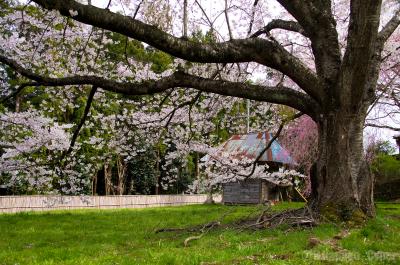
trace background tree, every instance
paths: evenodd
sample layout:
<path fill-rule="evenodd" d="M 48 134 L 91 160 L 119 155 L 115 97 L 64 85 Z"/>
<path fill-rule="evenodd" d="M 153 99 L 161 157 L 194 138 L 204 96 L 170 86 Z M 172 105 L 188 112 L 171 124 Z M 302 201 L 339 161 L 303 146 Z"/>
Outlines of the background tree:
<path fill-rule="evenodd" d="M 394 155 L 396 148 L 388 141 L 376 140 L 371 137 L 368 143 L 366 153 L 367 158 L 371 166 L 372 173 L 374 174 L 375 180 L 375 186 L 374 195 L 377 200 L 393 200 L 399 198 L 400 176 L 400 163 L 398 155 Z"/>
<path fill-rule="evenodd" d="M 124 97 L 100 89 L 94 90 L 87 86 L 69 86 L 62 90 L 54 90 L 48 87 L 40 86 L 33 87 L 21 85 L 22 90 L 17 89 L 19 82 L 23 82 L 6 65 L 5 83 L 1 90 L 4 94 L 1 124 L 3 129 L 1 139 L 6 145 L 5 152 L 1 159 L 2 184 L 6 183 L 13 194 L 28 194 L 58 192 L 69 194 L 139 194 L 180 193 L 186 190 L 191 181 L 198 176 L 198 154 L 188 149 L 184 152 L 176 148 L 179 141 L 186 145 L 190 142 L 199 141 L 205 144 L 218 144 L 228 138 L 231 133 L 242 133 L 245 128 L 245 106 L 241 100 L 230 100 L 230 104 L 223 104 L 224 97 L 201 95 L 194 91 L 171 91 L 165 95 L 158 95 L 151 97 Z M 83 63 L 90 58 L 94 59 L 100 68 L 127 78 L 132 77 L 132 71 L 147 76 L 170 70 L 172 60 L 169 55 L 118 34 L 89 29 L 83 34 L 76 34 L 77 27 L 70 21 L 66 29 L 62 23 L 55 22 L 51 29 L 69 36 L 69 41 L 76 45 L 66 45 L 65 52 L 55 53 L 67 41 L 62 38 L 54 40 L 53 35 L 44 35 L 50 27 L 50 20 L 38 9 L 28 5 L 24 14 L 23 26 L 26 32 L 35 32 L 38 39 L 45 44 L 41 52 L 39 47 L 34 47 L 34 54 L 47 52 L 53 54 L 52 59 L 60 62 L 72 72 L 87 68 L 94 72 L 93 66 Z M 255 128 L 267 124 L 272 113 L 269 105 L 253 102 L 250 110 L 256 115 L 251 120 L 251 125 Z M 61 139 L 59 135 L 45 133 L 48 128 L 56 126 L 51 124 L 65 124 L 65 136 Z M 86 50 L 90 51 L 87 55 L 81 57 L 70 66 L 64 57 L 69 55 L 81 53 Z M 212 41 L 210 35 L 197 31 L 190 37 L 194 40 L 208 42 Z M 50 152 L 53 148 L 51 142 L 64 142 L 58 153 Z M 131 64 L 128 68 L 118 64 L 116 72 L 113 67 L 121 61 Z M 12 30 L 7 31 L 7 20 L 5 20 L 5 33 L 13 34 Z M 31 19 L 35 19 L 36 24 L 24 23 Z M 17 99 L 9 101 L 14 95 L 17 91 Z M 197 67 L 189 64 L 185 68 Z M 20 123 L 18 127 L 14 126 L 16 121 Z M 173 154 L 179 150 L 179 157 Z M 40 22 L 43 28 L 36 27 Z M 45 119 L 46 123 L 38 122 Z M 185 114 L 189 109 L 189 116 Z M 21 135 L 21 139 L 14 136 Z M 27 138 L 30 133 L 33 137 Z M 70 123 L 80 124 L 74 126 Z M 24 148 L 28 144 L 30 148 Z"/>

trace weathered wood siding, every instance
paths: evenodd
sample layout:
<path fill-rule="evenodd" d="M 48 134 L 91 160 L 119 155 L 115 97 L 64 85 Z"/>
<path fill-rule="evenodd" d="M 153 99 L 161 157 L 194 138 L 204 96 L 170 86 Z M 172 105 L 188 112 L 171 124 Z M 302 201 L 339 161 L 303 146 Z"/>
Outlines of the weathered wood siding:
<path fill-rule="evenodd" d="M 224 183 L 223 186 L 223 193 L 222 202 L 229 204 L 229 203 L 236 204 L 255 204 L 262 203 L 264 198 L 261 180 L 254 179 L 250 179 L 245 181 L 240 182 Z"/>
<path fill-rule="evenodd" d="M 111 196 L 40 196 L 0 196 L 0 212 L 42 211 L 47 210 L 81 209 L 87 208 L 98 209 L 123 208 L 143 208 L 148 207 L 175 206 L 193 204 L 201 204 L 205 202 L 207 198 L 207 195 L 133 195 Z M 213 196 L 215 202 L 221 202 L 221 196 Z"/>

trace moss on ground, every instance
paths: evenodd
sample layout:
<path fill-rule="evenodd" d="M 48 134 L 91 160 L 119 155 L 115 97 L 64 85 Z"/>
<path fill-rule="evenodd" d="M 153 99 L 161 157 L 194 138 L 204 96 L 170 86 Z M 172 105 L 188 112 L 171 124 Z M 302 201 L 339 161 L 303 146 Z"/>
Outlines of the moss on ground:
<path fill-rule="evenodd" d="M 363 226 L 369 218 L 366 215 L 361 209 L 357 208 L 356 209 L 347 207 L 346 205 L 337 204 L 329 204 L 322 207 L 321 216 L 326 220 L 335 223 L 341 223 L 348 227 L 356 227 Z"/>

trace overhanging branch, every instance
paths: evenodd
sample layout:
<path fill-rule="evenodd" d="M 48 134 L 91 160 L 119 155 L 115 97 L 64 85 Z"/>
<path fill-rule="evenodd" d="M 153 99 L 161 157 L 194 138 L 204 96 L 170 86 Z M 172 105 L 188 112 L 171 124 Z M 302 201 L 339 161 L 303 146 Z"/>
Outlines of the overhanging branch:
<path fill-rule="evenodd" d="M 319 78 L 297 58 L 288 52 L 280 45 L 274 42 L 264 39 L 256 38 L 236 39 L 225 42 L 208 44 L 191 41 L 183 38 L 178 38 L 163 31 L 154 26 L 149 25 L 130 17 L 115 13 L 109 11 L 98 7 L 81 4 L 77 1 L 53 0 L 33 0 L 38 4 L 44 8 L 57 10 L 64 16 L 71 17 L 71 9 L 75 15 L 71 18 L 77 21 L 122 34 L 124 35 L 146 43 L 156 48 L 179 58 L 195 62 L 206 63 L 230 63 L 249 62 L 253 61 L 275 69 L 283 73 L 288 76 L 300 86 L 306 93 L 319 102 L 322 100 L 321 92 L 322 94 Z"/>
<path fill-rule="evenodd" d="M 387 23 L 378 34 L 378 40 L 380 48 L 382 49 L 383 46 L 386 41 L 394 32 L 400 24 L 400 9 L 398 9 L 394 14 L 392 18 Z"/>
<path fill-rule="evenodd" d="M 139 82 L 120 82 L 96 76 L 74 76 L 59 78 L 52 78 L 34 73 L 33 71 L 26 69 L 13 60 L 0 55 L 0 62 L 5 63 L 23 76 L 35 81 L 39 84 L 45 86 L 89 85 L 113 92 L 129 95 L 142 95 L 160 93 L 172 88 L 177 88 L 181 87 L 192 88 L 202 91 L 217 94 L 273 103 L 286 105 L 296 109 L 314 117 L 319 108 L 319 104 L 306 94 L 299 92 L 287 87 L 269 87 L 239 82 L 235 82 L 209 79 L 191 75 L 180 71 L 178 71 L 167 77 L 156 80 L 150 80 Z"/>
<path fill-rule="evenodd" d="M 336 23 L 332 13 L 332 1 L 308 0 L 304 0 L 300 1 L 296 0 L 277 0 L 296 20 L 306 33 L 311 42 L 311 45 L 315 59 L 315 63 L 318 76 L 327 83 L 328 86 L 335 86 L 340 68 L 341 61 L 341 57 L 338 34 L 336 27 Z"/>

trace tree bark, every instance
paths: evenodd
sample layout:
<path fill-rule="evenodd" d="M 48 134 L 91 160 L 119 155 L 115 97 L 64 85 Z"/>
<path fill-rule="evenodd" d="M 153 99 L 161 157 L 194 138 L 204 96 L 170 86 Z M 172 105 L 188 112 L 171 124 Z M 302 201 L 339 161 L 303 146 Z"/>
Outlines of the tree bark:
<path fill-rule="evenodd" d="M 159 195 L 160 194 L 161 174 L 160 155 L 160 151 L 157 147 L 157 150 L 156 155 L 157 153 L 156 160 L 156 171 L 155 188 L 155 195 Z"/>
<path fill-rule="evenodd" d="M 22 97 L 19 95 L 17 95 L 15 99 L 15 112 L 20 112 L 21 108 Z"/>
<path fill-rule="evenodd" d="M 187 0 L 184 0 L 184 8 L 183 13 L 184 11 L 183 20 L 183 37 L 187 39 L 188 37 L 187 30 L 188 18 L 187 14 L 188 10 L 187 9 L 188 5 Z"/>
<path fill-rule="evenodd" d="M 194 152 L 194 158 L 195 170 L 194 174 L 195 172 L 194 178 L 195 180 L 200 181 L 200 175 L 199 158 L 199 154 L 198 152 Z M 194 192 L 197 193 L 198 191 L 198 187 L 196 187 Z"/>
<path fill-rule="evenodd" d="M 125 188 L 125 183 L 126 179 L 125 178 L 126 176 L 127 166 L 122 157 L 118 155 L 117 159 L 117 163 L 118 181 L 118 195 L 123 195 Z"/>
<path fill-rule="evenodd" d="M 374 100 L 380 65 L 381 46 L 378 40 L 378 30 L 381 1 L 377 0 L 370 1 L 352 0 L 350 7 L 350 17 L 346 51 L 340 66 L 340 71 L 333 82 L 327 81 L 325 85 L 325 97 L 322 111 L 317 119 L 319 130 L 319 153 L 313 178 L 314 198 L 311 204 L 319 212 L 329 218 L 339 221 L 352 221 L 359 224 L 367 217 L 375 217 L 375 211 L 373 197 L 373 177 L 365 160 L 363 148 L 363 129 L 368 108 Z M 327 69 L 332 68 L 328 62 Z"/>
<path fill-rule="evenodd" d="M 311 204 L 318 212 L 331 219 L 358 222 L 363 220 L 367 217 L 373 217 L 375 214 L 373 199 L 373 176 L 370 171 L 363 154 L 363 128 L 366 112 L 364 107 L 360 107 L 356 114 L 349 110 L 340 109 L 329 113 L 322 119 L 318 122 L 319 132 L 319 156 L 312 175 L 313 196 Z"/>
<path fill-rule="evenodd" d="M 98 172 L 96 169 L 96 173 L 93 175 L 92 180 L 92 196 L 95 196 L 96 195 L 97 185 Z"/>
<path fill-rule="evenodd" d="M 114 192 L 112 180 L 112 167 L 110 164 L 110 162 L 106 162 L 104 166 L 104 173 L 105 187 L 105 191 L 106 195 L 114 195 Z"/>

